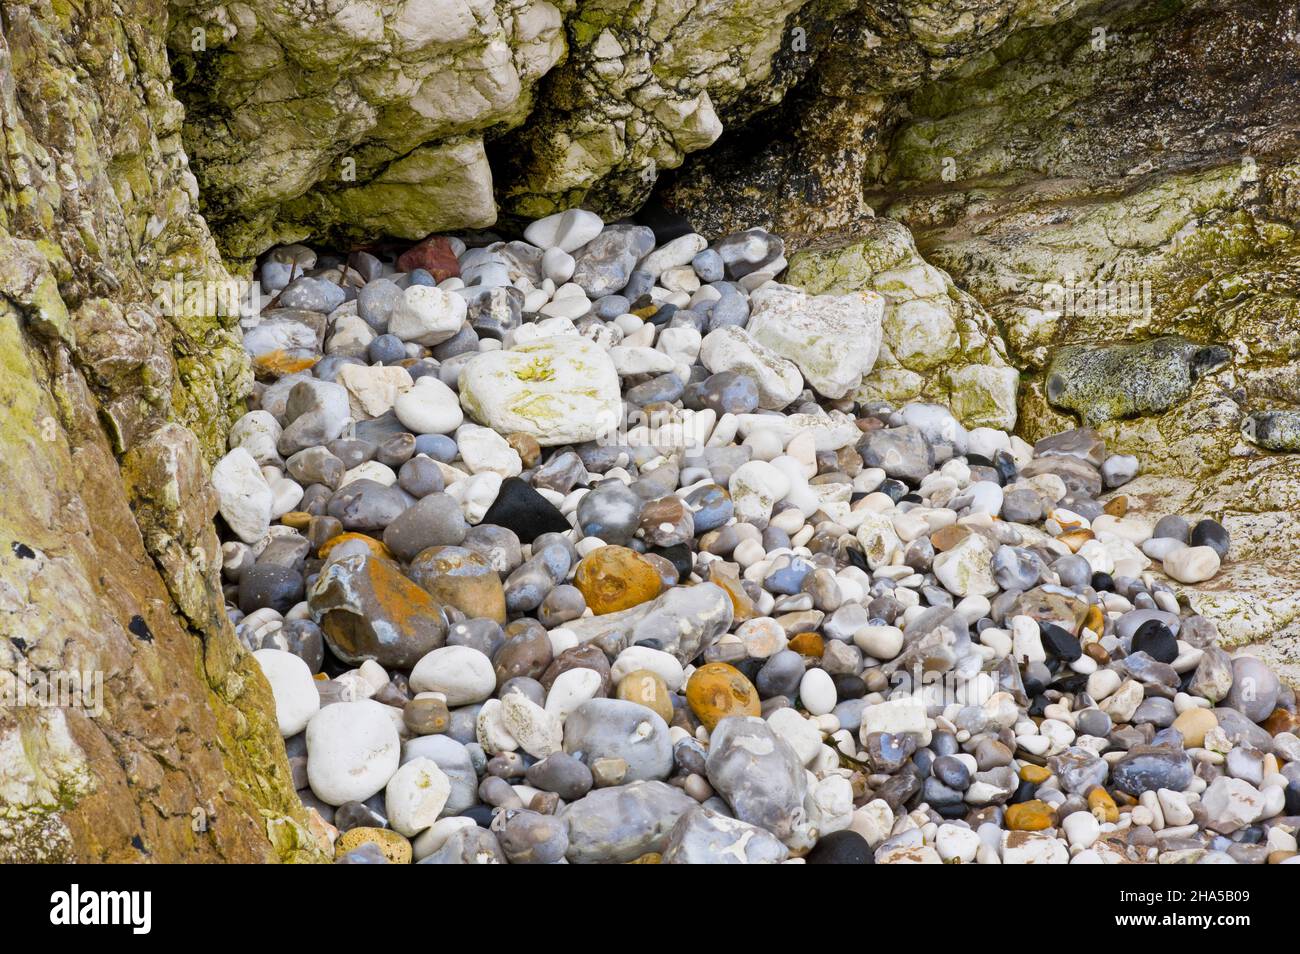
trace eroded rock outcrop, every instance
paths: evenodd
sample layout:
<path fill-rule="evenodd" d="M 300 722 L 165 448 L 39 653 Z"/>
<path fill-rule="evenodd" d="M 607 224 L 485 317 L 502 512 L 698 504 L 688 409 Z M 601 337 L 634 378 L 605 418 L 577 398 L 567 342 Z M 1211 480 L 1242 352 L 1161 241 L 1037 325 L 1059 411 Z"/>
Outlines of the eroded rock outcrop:
<path fill-rule="evenodd" d="M 184 0 L 174 4 L 169 43 L 187 110 L 186 144 L 197 168 L 207 216 L 222 236 L 225 253 L 241 259 L 255 255 L 275 241 L 330 233 L 364 240 L 385 234 L 414 239 L 440 229 L 489 225 L 496 220 L 492 176 L 484 150 L 484 132 L 515 126 L 529 114 L 536 84 L 565 52 L 562 21 L 573 0 L 406 0 L 394 4 L 355 0 L 308 6 L 283 0 L 236 5 Z"/>
<path fill-rule="evenodd" d="M 153 0 L 91 1 L 72 11 L 46 2 L 4 3 L 0 56 L 0 388 L 5 403 L 0 479 L 0 731 L 0 861 L 254 861 L 316 857 L 318 851 L 292 787 L 265 681 L 226 623 L 219 589 L 215 507 L 203 454 L 223 445 L 231 411 L 252 380 L 231 319 L 183 307 L 157 281 L 208 289 L 229 282 L 197 207 L 197 193 L 180 144 L 181 109 L 173 97 L 159 25 L 166 11 Z"/>
<path fill-rule="evenodd" d="M 1235 561 L 1214 582 L 1185 590 L 1193 606 L 1215 619 L 1227 644 L 1266 641 L 1259 651 L 1295 666 L 1300 624 L 1292 550 L 1300 531 L 1295 503 L 1300 494 L 1296 456 L 1259 443 L 1258 423 L 1299 405 L 1300 243 L 1297 239 L 1300 112 L 1294 97 L 1296 10 L 1281 3 L 1099 4 L 1065 24 L 1018 35 L 989 57 L 972 62 L 958 81 L 930 84 L 910 98 L 910 115 L 884 152 L 879 182 L 866 196 L 878 211 L 910 225 L 924 254 L 969 289 L 1000 327 L 1012 362 L 1023 370 L 1020 431 L 1031 441 L 1078 420 L 1094 422 L 1116 452 L 1142 454 L 1147 474 L 1125 489 L 1131 500 L 1215 516 L 1231 529 Z"/>

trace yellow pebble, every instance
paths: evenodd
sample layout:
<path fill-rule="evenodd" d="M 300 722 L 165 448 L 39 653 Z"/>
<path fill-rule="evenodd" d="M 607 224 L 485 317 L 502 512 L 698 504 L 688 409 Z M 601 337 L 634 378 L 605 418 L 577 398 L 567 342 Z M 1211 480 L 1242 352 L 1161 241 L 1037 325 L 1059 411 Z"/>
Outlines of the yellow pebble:
<path fill-rule="evenodd" d="M 1203 746 L 1206 733 L 1217 726 L 1217 718 L 1213 712 L 1206 708 L 1195 707 L 1187 710 L 1179 714 L 1171 726 L 1182 734 L 1185 748 L 1199 748 Z"/>
<path fill-rule="evenodd" d="M 652 671 L 643 669 L 630 673 L 621 680 L 617 689 L 617 698 L 639 704 L 655 712 L 668 723 L 673 719 L 673 712 L 668 689 L 662 678 Z"/>
<path fill-rule="evenodd" d="M 606 546 L 593 551 L 581 560 L 575 573 L 573 584 L 583 595 L 587 605 L 595 615 L 602 615 L 627 609 L 655 598 L 661 590 L 661 579 L 654 565 L 633 550 L 619 546 Z"/>
<path fill-rule="evenodd" d="M 369 827 L 357 827 L 346 832 L 338 839 L 335 849 L 336 858 L 341 857 L 362 844 L 376 843 L 391 864 L 410 864 L 412 859 L 412 848 L 409 841 L 393 830 Z"/>
<path fill-rule="evenodd" d="M 1102 823 L 1114 823 L 1118 821 L 1119 815 L 1118 808 L 1114 800 L 1108 792 L 1099 786 L 1095 786 L 1088 792 L 1087 799 L 1091 813 Z"/>
<path fill-rule="evenodd" d="M 756 689 L 740 671 L 726 663 L 709 663 L 697 669 L 688 680 L 685 693 L 688 705 L 707 730 L 711 731 L 721 719 L 731 716 L 759 716 L 761 712 L 759 695 Z"/>
<path fill-rule="evenodd" d="M 1040 831 L 1051 827 L 1055 816 L 1055 811 L 1049 804 L 1037 799 L 1011 805 L 1006 809 L 1005 824 L 1008 830 L 1019 831 Z"/>
<path fill-rule="evenodd" d="M 1051 776 L 1051 772 L 1044 767 L 1029 763 L 1024 763 L 1019 770 L 1019 776 L 1021 780 L 1033 784 L 1040 784 L 1048 780 Z"/>

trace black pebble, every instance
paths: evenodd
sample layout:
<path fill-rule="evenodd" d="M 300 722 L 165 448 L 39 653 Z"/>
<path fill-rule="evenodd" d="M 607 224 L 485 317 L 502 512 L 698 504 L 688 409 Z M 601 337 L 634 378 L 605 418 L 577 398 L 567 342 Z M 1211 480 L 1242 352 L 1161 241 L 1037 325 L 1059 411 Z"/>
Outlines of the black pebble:
<path fill-rule="evenodd" d="M 636 223 L 650 228 L 655 234 L 656 245 L 662 245 L 681 236 L 693 233 L 695 229 L 686 217 L 669 210 L 657 200 L 651 199 L 632 217 Z"/>
<path fill-rule="evenodd" d="M 1003 450 L 1000 450 L 995 453 L 993 460 L 993 465 L 999 472 L 1002 476 L 1003 485 L 1013 482 L 1016 478 L 1018 472 L 1014 459 L 1011 454 Z"/>
<path fill-rule="evenodd" d="M 1022 781 L 1019 785 L 1011 800 L 1012 803 L 1021 803 L 1033 800 L 1038 786 L 1036 782 Z"/>
<path fill-rule="evenodd" d="M 1194 526 L 1190 535 L 1190 542 L 1192 546 L 1208 546 L 1217 552 L 1221 559 L 1226 558 L 1230 544 L 1229 534 L 1221 524 L 1211 519 L 1203 519 Z"/>
<path fill-rule="evenodd" d="M 1159 621 L 1153 619 L 1145 622 L 1139 626 L 1132 637 L 1131 653 L 1144 652 L 1161 662 L 1172 663 L 1178 655 L 1177 642 L 1170 629 Z"/>
<path fill-rule="evenodd" d="M 1114 585 L 1114 581 L 1110 574 L 1100 572 L 1096 572 L 1092 574 L 1091 585 L 1093 589 L 1099 592 L 1108 591 L 1113 591 Z"/>
<path fill-rule="evenodd" d="M 542 534 L 551 532 L 564 533 L 573 528 L 558 509 L 526 482 L 518 477 L 511 477 L 503 481 L 497 497 L 482 519 L 481 523 L 503 526 L 514 532 L 522 542 L 530 543 Z"/>
<path fill-rule="evenodd" d="M 1067 662 L 1071 662 L 1078 659 L 1082 653 L 1081 647 L 1078 639 L 1062 627 L 1052 623 L 1042 622 L 1039 626 L 1043 645 L 1046 652 L 1049 657 Z"/>
<path fill-rule="evenodd" d="M 837 700 L 842 701 L 852 699 L 863 698 L 867 693 L 867 686 L 860 676 L 849 674 L 837 674 L 831 677 L 836 690 Z"/>
<path fill-rule="evenodd" d="M 888 496 L 896 503 L 903 499 L 908 493 L 908 488 L 906 484 L 894 479 L 885 479 L 877 489 L 877 492 L 883 493 Z"/>
<path fill-rule="evenodd" d="M 672 563 L 678 574 L 680 580 L 686 580 L 694 569 L 694 558 L 689 546 L 685 543 L 667 547 L 659 547 L 649 548 L 647 552 L 660 556 Z"/>
<path fill-rule="evenodd" d="M 462 817 L 472 818 L 479 827 L 486 828 L 490 826 L 494 812 L 493 807 L 485 804 L 477 804 L 468 808 L 461 813 Z"/>
<path fill-rule="evenodd" d="M 295 570 L 274 564 L 256 564 L 244 571 L 239 584 L 239 609 L 247 615 L 265 607 L 273 608 L 282 615 L 286 613 L 304 597 L 304 581 L 302 575 Z"/>
<path fill-rule="evenodd" d="M 820 839 L 807 856 L 806 862 L 810 864 L 874 864 L 874 854 L 866 840 L 859 833 L 849 830 L 841 830 L 829 834 Z"/>

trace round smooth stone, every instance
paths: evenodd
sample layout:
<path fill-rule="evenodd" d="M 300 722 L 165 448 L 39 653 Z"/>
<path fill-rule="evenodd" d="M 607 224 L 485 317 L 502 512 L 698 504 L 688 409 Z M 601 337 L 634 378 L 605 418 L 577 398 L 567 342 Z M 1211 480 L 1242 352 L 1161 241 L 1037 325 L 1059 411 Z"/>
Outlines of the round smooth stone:
<path fill-rule="evenodd" d="M 663 679 L 656 673 L 645 669 L 630 672 L 619 681 L 616 692 L 617 698 L 643 706 L 654 712 L 667 722 L 673 719 L 673 710 L 671 698 L 668 688 Z"/>
<path fill-rule="evenodd" d="M 1219 553 L 1212 546 L 1190 546 L 1176 551 L 1166 556 L 1162 564 L 1165 572 L 1174 579 L 1187 584 L 1193 584 L 1209 580 L 1219 571 L 1221 559 Z"/>
<path fill-rule="evenodd" d="M 837 695 L 833 679 L 825 670 L 818 668 L 811 668 L 804 674 L 799 687 L 799 699 L 805 709 L 812 715 L 825 715 L 833 710 L 837 702 Z"/>
<path fill-rule="evenodd" d="M 486 655 L 470 647 L 450 645 L 431 651 L 417 662 L 409 677 L 410 687 L 417 692 L 441 692 L 450 708 L 481 702 L 490 697 L 496 686 L 496 674 L 491 661 Z"/>
<path fill-rule="evenodd" d="M 417 434 L 416 439 L 415 453 L 425 455 L 433 460 L 445 463 L 450 463 L 457 457 L 458 449 L 453 439 L 441 433 Z"/>
<path fill-rule="evenodd" d="M 298 656 L 286 651 L 275 649 L 262 649 L 253 654 L 272 689 L 278 726 L 282 737 L 288 738 L 301 732 L 320 709 L 320 696 L 308 664 Z"/>
<path fill-rule="evenodd" d="M 738 669 L 725 663 L 708 663 L 695 671 L 687 682 L 685 695 L 687 704 L 706 729 L 711 730 L 724 718 L 731 716 L 760 716 L 761 710 L 758 690 Z M 791 653 L 798 660 L 802 670 L 802 660 L 797 654 Z"/>
<path fill-rule="evenodd" d="M 1263 722 L 1276 707 L 1281 689 L 1280 680 L 1265 663 L 1253 656 L 1240 656 L 1232 660 L 1233 683 L 1223 704 L 1240 712 L 1253 723 Z"/>
<path fill-rule="evenodd" d="M 857 832 L 847 829 L 829 833 L 820 839 L 806 857 L 807 864 L 874 864 L 874 854 L 865 838 Z"/>
<path fill-rule="evenodd" d="M 525 773 L 528 784 L 545 791 L 554 792 L 566 801 L 574 801 L 586 794 L 593 786 L 592 772 L 584 762 L 574 756 L 564 752 L 559 752 L 546 757 L 530 766 Z"/>
<path fill-rule="evenodd" d="M 1211 519 L 1203 519 L 1192 528 L 1190 536 L 1190 543 L 1192 547 L 1208 546 L 1216 552 L 1221 560 L 1226 558 L 1230 547 L 1230 538 L 1226 529 L 1216 521 Z"/>
<path fill-rule="evenodd" d="M 400 745 L 397 730 L 386 707 L 371 700 L 334 703 L 320 710 L 307 724 L 308 780 L 313 793 L 325 803 L 337 806 L 349 801 L 364 801 L 383 789 L 397 769 L 400 761 Z"/>
<path fill-rule="evenodd" d="M 403 707 L 403 721 L 408 730 L 416 735 L 432 735 L 446 732 L 450 724 L 450 714 L 446 701 L 436 696 L 431 695 L 414 698 Z"/>
<path fill-rule="evenodd" d="M 574 575 L 573 584 L 579 591 L 594 614 L 602 615 L 627 609 L 653 599 L 659 594 L 661 585 L 659 573 L 651 563 L 634 551 L 622 546 L 606 546 L 593 551 L 580 561 Z"/>
<path fill-rule="evenodd" d="M 696 534 L 693 512 L 685 501 L 674 493 L 647 502 L 641 512 L 640 523 L 642 538 L 650 545 L 656 547 L 670 547 L 690 541 Z"/>

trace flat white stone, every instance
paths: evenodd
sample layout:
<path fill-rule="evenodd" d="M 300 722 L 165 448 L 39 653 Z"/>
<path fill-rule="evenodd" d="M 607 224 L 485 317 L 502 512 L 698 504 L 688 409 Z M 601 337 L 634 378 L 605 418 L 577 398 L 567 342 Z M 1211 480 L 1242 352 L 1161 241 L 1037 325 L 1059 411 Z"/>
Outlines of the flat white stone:
<path fill-rule="evenodd" d="M 569 335 L 546 337 L 508 350 L 478 354 L 466 364 L 459 378 L 460 400 L 465 411 L 474 420 L 503 434 L 522 432 L 535 438 L 543 447 L 591 441 L 616 429 L 622 418 L 622 401 L 617 370 L 606 352 L 585 338 Z"/>
<path fill-rule="evenodd" d="M 253 654 L 272 690 L 279 730 L 283 739 L 300 733 L 320 708 L 320 696 L 308 664 L 295 654 L 277 649 L 262 649 Z"/>
<path fill-rule="evenodd" d="M 308 756 L 308 780 L 313 793 L 323 801 L 336 806 L 348 801 L 363 801 L 383 789 L 398 768 L 400 761 L 400 744 L 397 730 L 385 706 L 371 700 L 336 703 L 322 708 L 308 723 L 306 733 Z"/>
<path fill-rule="evenodd" d="M 874 367 L 880 348 L 884 298 L 876 292 L 862 291 L 844 295 L 811 295 L 791 286 L 772 284 L 755 291 L 751 298 L 751 316 L 746 328 L 754 340 L 795 363 L 811 386 L 827 398 L 840 398 L 860 385 L 864 376 Z"/>
<path fill-rule="evenodd" d="M 220 512 L 230 529 L 245 543 L 254 544 L 267 534 L 273 505 L 273 493 L 253 456 L 244 447 L 237 447 L 221 458 L 213 468 L 212 483 L 218 495 Z"/>

